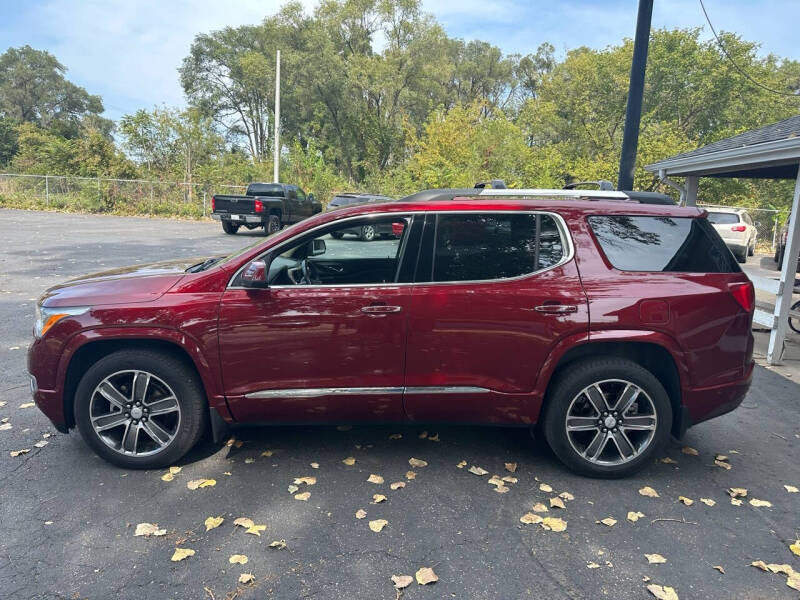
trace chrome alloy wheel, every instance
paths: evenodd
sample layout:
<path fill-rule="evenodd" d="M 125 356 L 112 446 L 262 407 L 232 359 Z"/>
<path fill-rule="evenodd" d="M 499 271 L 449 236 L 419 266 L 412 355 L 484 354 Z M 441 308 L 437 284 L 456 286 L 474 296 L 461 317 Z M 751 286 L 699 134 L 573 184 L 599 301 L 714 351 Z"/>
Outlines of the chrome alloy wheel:
<path fill-rule="evenodd" d="M 90 399 L 89 410 L 90 421 L 95 433 L 108 446 L 120 454 L 131 456 L 146 456 L 155 454 L 165 449 L 173 441 L 181 427 L 181 410 L 176 396 L 173 391 L 163 380 L 148 372 L 139 370 L 124 370 L 109 375 L 96 386 Z"/>
<path fill-rule="evenodd" d="M 569 406 L 565 421 L 567 436 L 572 447 L 582 458 L 594 464 L 608 466 L 620 465 L 629 462 L 639 456 L 650 444 L 656 435 L 657 415 L 654 403 L 644 390 L 632 382 L 618 379 L 610 379 L 596 382 L 586 387 L 574 397 Z"/>

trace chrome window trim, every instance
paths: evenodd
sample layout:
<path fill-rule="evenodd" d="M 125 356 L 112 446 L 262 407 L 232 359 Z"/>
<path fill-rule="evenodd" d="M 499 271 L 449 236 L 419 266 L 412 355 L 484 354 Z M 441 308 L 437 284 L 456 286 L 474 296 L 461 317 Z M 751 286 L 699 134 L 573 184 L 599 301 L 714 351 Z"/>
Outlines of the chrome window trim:
<path fill-rule="evenodd" d="M 273 285 L 264 289 L 342 289 L 375 287 L 386 288 L 406 286 L 481 284 L 491 284 L 497 282 L 510 282 L 527 278 L 555 269 L 571 261 L 574 257 L 575 251 L 573 241 L 564 218 L 559 213 L 546 210 L 529 210 L 507 209 L 505 210 L 455 210 L 403 211 L 354 216 L 335 221 L 332 223 L 344 223 L 351 220 L 369 218 L 421 215 L 479 214 L 483 215 L 494 214 L 530 214 L 551 216 L 555 221 L 560 233 L 562 244 L 566 251 L 560 261 L 551 266 L 528 273 L 512 277 L 491 279 L 432 282 L 399 282 L 358 284 L 321 284 L 296 286 L 292 285 Z M 233 286 L 232 283 L 252 260 L 258 260 L 269 254 L 278 251 L 294 242 L 298 236 L 308 234 L 331 225 L 330 222 L 315 227 L 300 234 L 259 255 L 241 266 L 229 280 L 226 290 L 245 290 L 252 289 L 241 286 Z"/>
<path fill-rule="evenodd" d="M 252 399 L 263 399 L 280 397 L 307 398 L 342 395 L 373 395 L 396 394 L 442 394 L 459 393 L 463 394 L 480 393 L 490 393 L 490 389 L 474 386 L 421 386 L 419 387 L 355 387 L 333 388 L 291 388 L 262 390 L 245 394 L 245 398 Z"/>

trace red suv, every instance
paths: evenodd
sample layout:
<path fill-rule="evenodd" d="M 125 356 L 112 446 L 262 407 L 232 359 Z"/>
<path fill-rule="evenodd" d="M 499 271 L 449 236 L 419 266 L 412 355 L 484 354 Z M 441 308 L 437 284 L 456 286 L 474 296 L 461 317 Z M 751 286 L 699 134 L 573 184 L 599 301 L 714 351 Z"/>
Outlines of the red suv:
<path fill-rule="evenodd" d="M 485 189 L 424 191 L 396 202 L 362 205 L 316 215 L 233 255 L 199 263 L 169 262 L 96 274 L 52 288 L 41 299 L 28 363 L 35 402 L 62 433 L 75 426 L 97 454 L 122 467 L 151 468 L 175 463 L 195 444 L 209 423 L 218 440 L 233 423 L 427 422 L 480 423 L 538 428 L 567 467 L 584 474 L 605 477 L 625 476 L 651 462 L 671 433 L 680 437 L 689 426 L 735 409 L 747 392 L 753 369 L 751 324 L 754 305 L 753 287 L 700 209 L 677 207 L 665 196 L 635 192 Z M 365 244 L 338 234 L 367 224 L 392 226 L 400 236 Z"/>

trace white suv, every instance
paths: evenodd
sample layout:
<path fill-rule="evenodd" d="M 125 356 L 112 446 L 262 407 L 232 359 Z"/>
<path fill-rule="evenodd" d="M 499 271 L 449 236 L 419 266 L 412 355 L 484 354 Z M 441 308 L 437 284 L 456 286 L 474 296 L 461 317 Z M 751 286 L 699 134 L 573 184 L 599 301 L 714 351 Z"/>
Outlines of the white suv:
<path fill-rule="evenodd" d="M 757 231 L 751 218 L 744 209 L 728 208 L 715 208 L 708 210 L 708 220 L 720 235 L 739 263 L 745 263 L 748 256 L 753 256 L 755 250 Z"/>

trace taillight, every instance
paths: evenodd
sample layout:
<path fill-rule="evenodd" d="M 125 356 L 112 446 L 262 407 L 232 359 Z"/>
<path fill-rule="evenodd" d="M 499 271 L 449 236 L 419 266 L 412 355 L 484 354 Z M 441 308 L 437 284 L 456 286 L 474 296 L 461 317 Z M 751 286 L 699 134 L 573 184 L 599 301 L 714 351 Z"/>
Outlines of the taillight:
<path fill-rule="evenodd" d="M 737 232 L 743 232 L 746 230 L 746 226 L 742 225 L 735 225 L 731 227 L 731 230 Z"/>
<path fill-rule="evenodd" d="M 215 210 L 215 204 L 216 200 L 215 196 L 212 196 L 211 201 L 211 209 L 213 213 Z"/>
<path fill-rule="evenodd" d="M 733 296 L 746 312 L 753 312 L 755 305 L 755 295 L 753 283 L 751 282 L 731 285 L 730 290 Z"/>
<path fill-rule="evenodd" d="M 255 200 L 254 203 L 254 209 L 256 213 L 260 213 L 263 212 L 263 203 L 259 200 Z"/>

